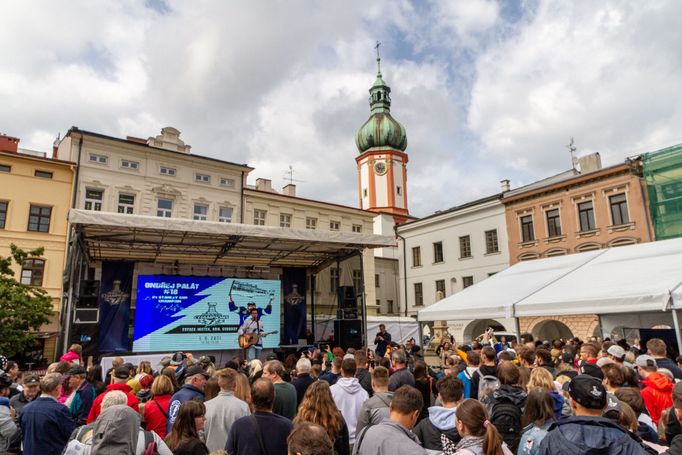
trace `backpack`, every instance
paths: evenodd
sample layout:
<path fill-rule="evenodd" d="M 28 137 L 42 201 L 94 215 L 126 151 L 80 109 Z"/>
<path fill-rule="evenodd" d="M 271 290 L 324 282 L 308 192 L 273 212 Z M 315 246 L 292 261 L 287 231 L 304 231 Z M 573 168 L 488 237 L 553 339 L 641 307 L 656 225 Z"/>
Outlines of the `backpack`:
<path fill-rule="evenodd" d="M 463 385 L 463 398 L 471 398 L 472 380 L 472 375 L 471 377 L 466 369 L 465 369 L 456 376 L 462 381 Z"/>
<path fill-rule="evenodd" d="M 496 390 L 500 387 L 500 383 L 498 379 L 494 376 L 489 375 L 485 375 L 480 377 L 479 381 L 478 394 L 478 399 L 481 400 L 486 396 L 490 394 Z"/>
<path fill-rule="evenodd" d="M 158 447 L 152 433 L 148 431 L 144 431 L 145 447 L 144 455 L 160 455 L 158 451 Z"/>
<path fill-rule="evenodd" d="M 496 428 L 504 441 L 512 452 L 516 453 L 522 433 L 522 409 L 504 396 L 495 398 L 491 396 L 491 410 L 489 420 Z"/>

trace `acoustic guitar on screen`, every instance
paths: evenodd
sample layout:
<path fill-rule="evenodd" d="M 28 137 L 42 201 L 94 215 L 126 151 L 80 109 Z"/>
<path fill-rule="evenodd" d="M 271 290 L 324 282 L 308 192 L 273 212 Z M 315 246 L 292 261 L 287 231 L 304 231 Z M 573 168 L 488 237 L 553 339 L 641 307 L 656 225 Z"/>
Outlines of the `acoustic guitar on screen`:
<path fill-rule="evenodd" d="M 241 349 L 246 349 L 253 345 L 259 344 L 260 339 L 272 334 L 277 334 L 279 331 L 273 331 L 271 332 L 266 332 L 258 334 L 259 333 L 251 333 L 247 334 L 239 335 L 238 340 L 239 345 Z"/>

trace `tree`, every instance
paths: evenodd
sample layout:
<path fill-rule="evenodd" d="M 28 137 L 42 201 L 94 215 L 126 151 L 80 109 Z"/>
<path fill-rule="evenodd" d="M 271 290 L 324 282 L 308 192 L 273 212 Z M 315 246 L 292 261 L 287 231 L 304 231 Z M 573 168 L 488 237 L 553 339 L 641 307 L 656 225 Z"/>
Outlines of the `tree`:
<path fill-rule="evenodd" d="M 44 251 L 42 247 L 29 251 L 25 251 L 15 245 L 10 244 L 11 256 L 7 257 L 0 257 L 0 353 L 10 357 L 33 345 L 36 338 L 34 332 L 39 330 L 41 326 L 49 322 L 49 318 L 53 313 L 52 299 L 43 288 L 23 284 L 14 278 L 15 274 L 11 267 L 13 262 L 21 267 L 27 258 L 42 256 Z"/>

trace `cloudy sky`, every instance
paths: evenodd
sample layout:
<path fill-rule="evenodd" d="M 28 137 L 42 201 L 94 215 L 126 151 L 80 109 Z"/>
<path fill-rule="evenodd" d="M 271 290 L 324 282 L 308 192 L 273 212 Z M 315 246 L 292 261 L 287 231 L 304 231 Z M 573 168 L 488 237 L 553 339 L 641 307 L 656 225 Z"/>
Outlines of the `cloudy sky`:
<path fill-rule="evenodd" d="M 178 128 L 194 153 L 252 165 L 251 183 L 258 177 L 272 178 L 274 187 L 283 187 L 285 170 L 293 165 L 300 195 L 350 205 L 358 204 L 354 133 L 369 115 L 368 92 L 376 71 L 373 43 L 381 40 L 382 72 L 392 91 L 392 113 L 406 128 L 408 136 L 408 191 L 411 213 L 423 215 L 499 191 L 499 180 L 509 177 L 513 188 L 571 167 L 566 144 L 574 136 L 579 155 L 599 151 L 605 164 L 615 164 L 626 157 L 682 142 L 682 26 L 682 1 L 487 1 L 483 0 L 433 1 L 181 1 L 0 1 L 3 23 L 0 29 L 0 132 L 20 137 L 22 147 L 48 151 L 57 133 L 64 133 L 71 126 L 120 137 L 157 135 L 164 125 Z"/>

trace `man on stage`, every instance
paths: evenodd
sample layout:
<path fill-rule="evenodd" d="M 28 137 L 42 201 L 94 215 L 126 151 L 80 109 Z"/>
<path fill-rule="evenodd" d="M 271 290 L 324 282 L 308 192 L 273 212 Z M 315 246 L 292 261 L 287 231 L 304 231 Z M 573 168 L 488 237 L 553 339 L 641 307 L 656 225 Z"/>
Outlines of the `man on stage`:
<path fill-rule="evenodd" d="M 250 311 L 251 318 L 245 320 L 237 331 L 238 335 L 260 334 L 264 332 L 261 322 L 258 317 L 258 309 L 254 307 Z M 258 358 L 263 347 L 261 339 L 258 337 L 255 344 L 250 345 L 247 350 L 247 360 L 252 360 Z"/>
<path fill-rule="evenodd" d="M 386 352 L 388 346 L 391 342 L 391 335 L 387 332 L 384 324 L 379 324 L 379 331 L 376 336 L 374 342 L 376 346 L 376 356 L 379 358 L 384 356 Z"/>

